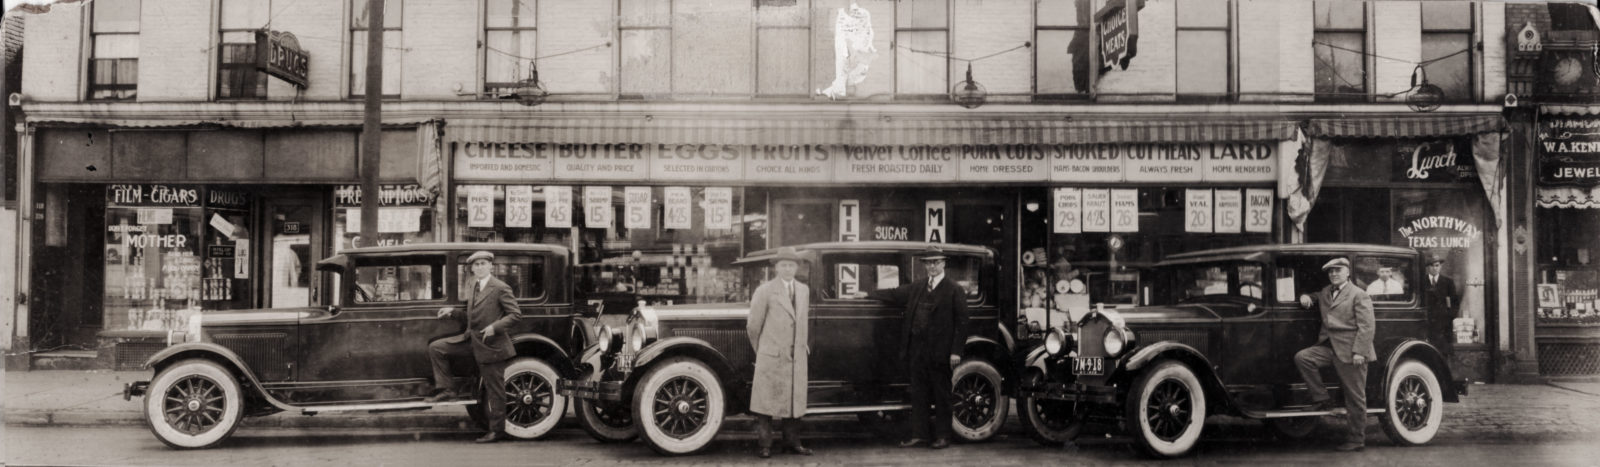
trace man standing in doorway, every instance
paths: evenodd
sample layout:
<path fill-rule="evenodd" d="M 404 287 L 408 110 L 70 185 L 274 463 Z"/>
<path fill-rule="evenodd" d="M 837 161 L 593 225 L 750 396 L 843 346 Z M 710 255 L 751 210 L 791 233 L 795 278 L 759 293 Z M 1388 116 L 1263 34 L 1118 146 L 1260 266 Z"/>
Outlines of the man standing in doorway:
<path fill-rule="evenodd" d="M 1459 315 L 1460 295 L 1453 280 L 1449 277 L 1441 274 L 1445 256 L 1441 253 L 1436 253 L 1429 256 L 1424 287 L 1424 302 L 1428 313 L 1430 341 L 1448 358 L 1452 355 L 1454 338 L 1453 322 Z"/>
<path fill-rule="evenodd" d="M 479 443 L 490 443 L 502 439 L 504 433 L 506 406 L 504 385 L 504 373 L 510 361 L 516 354 L 508 335 L 522 318 L 511 289 L 507 284 L 493 276 L 493 254 L 486 251 L 478 251 L 469 256 L 467 262 L 473 275 L 472 281 L 465 284 L 462 293 L 466 305 L 465 315 L 467 326 L 462 334 L 437 340 L 429 344 L 429 355 L 432 366 L 435 389 L 441 391 L 425 400 L 431 403 L 461 398 L 453 392 L 453 379 L 449 369 L 449 358 L 472 356 L 477 363 L 482 384 L 486 387 L 484 400 L 489 432 L 475 441 Z M 461 316 L 453 306 L 439 309 L 438 318 L 455 317 Z"/>
<path fill-rule="evenodd" d="M 1300 304 L 1308 309 L 1315 302 L 1320 310 L 1322 324 L 1317 343 L 1300 351 L 1293 357 L 1313 400 L 1311 411 L 1338 411 L 1321 379 L 1320 367 L 1332 366 L 1336 369 L 1342 390 L 1349 429 L 1347 440 L 1335 448 L 1339 451 L 1359 451 L 1364 448 L 1366 413 L 1366 396 L 1367 363 L 1375 359 L 1374 345 L 1375 319 L 1371 299 L 1364 290 L 1349 283 L 1351 264 L 1346 258 L 1335 258 L 1322 267 L 1331 283 L 1314 297 L 1305 294 L 1300 297 Z"/>
<path fill-rule="evenodd" d="M 936 449 L 947 448 L 953 431 L 951 403 L 953 368 L 960 363 L 969 316 L 964 288 L 945 276 L 945 253 L 936 246 L 930 246 L 917 256 L 928 273 L 925 280 L 911 282 L 898 288 L 874 291 L 867 297 L 905 306 L 903 347 L 908 365 L 911 405 L 911 437 L 901 443 L 900 447 L 911 447 L 927 443 L 931 435 L 933 440 L 929 447 Z M 930 420 L 929 405 L 934 407 L 934 417 Z"/>
<path fill-rule="evenodd" d="M 808 346 L 809 287 L 794 279 L 801 259 L 793 248 L 784 247 L 771 260 L 777 277 L 759 286 L 752 295 L 751 309 L 747 321 L 747 333 L 756 355 L 749 410 L 756 415 L 760 458 L 770 458 L 773 439 L 773 419 L 778 418 L 788 451 L 807 456 L 814 453 L 800 443 L 800 419 L 805 413 L 807 405 L 808 371 Z"/>

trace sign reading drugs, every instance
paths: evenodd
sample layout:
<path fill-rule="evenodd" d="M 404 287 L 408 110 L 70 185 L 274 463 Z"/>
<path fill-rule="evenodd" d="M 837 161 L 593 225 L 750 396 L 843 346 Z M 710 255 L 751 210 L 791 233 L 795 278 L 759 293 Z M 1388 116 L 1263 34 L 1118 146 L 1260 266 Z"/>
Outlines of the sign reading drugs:
<path fill-rule="evenodd" d="M 1112 189 L 1111 194 L 1111 232 L 1138 232 L 1138 189 Z"/>
<path fill-rule="evenodd" d="M 709 187 L 704 189 L 705 197 L 705 229 L 731 229 L 733 224 L 732 189 L 728 187 Z"/>
<path fill-rule="evenodd" d="M 1213 199 L 1211 190 L 1199 189 L 1186 189 L 1185 194 L 1185 231 L 1193 233 L 1212 233 L 1214 229 Z"/>
<path fill-rule="evenodd" d="M 839 241 L 843 241 L 852 242 L 860 240 L 860 217 L 859 200 L 850 199 L 848 200 L 841 200 L 839 206 L 840 217 L 839 222 Z"/>
<path fill-rule="evenodd" d="M 610 228 L 614 221 L 614 212 L 612 204 L 611 187 L 607 186 L 585 186 L 583 190 L 583 198 L 585 213 L 585 228 Z"/>
<path fill-rule="evenodd" d="M 267 74 L 284 80 L 301 89 L 308 87 L 308 75 L 309 55 L 305 50 L 301 49 L 293 33 L 273 31 L 262 29 L 255 32 L 256 67 Z"/>
<path fill-rule="evenodd" d="M 492 186 L 475 185 L 467 187 L 468 193 L 468 227 L 494 228 L 494 195 Z"/>
<path fill-rule="evenodd" d="M 1248 233 L 1270 233 L 1272 225 L 1272 212 L 1274 204 L 1273 190 L 1267 189 L 1246 189 L 1245 194 L 1244 231 Z"/>
<path fill-rule="evenodd" d="M 1111 195 L 1109 189 L 1083 189 L 1082 232 L 1110 232 L 1112 222 L 1111 215 Z"/>
<path fill-rule="evenodd" d="M 647 229 L 651 227 L 651 217 L 652 195 L 650 187 L 632 186 L 625 188 L 625 227 L 629 229 Z"/>
<path fill-rule="evenodd" d="M 545 197 L 545 226 L 549 228 L 573 228 L 573 219 L 572 205 L 573 197 L 572 186 L 545 186 L 543 190 Z"/>
<path fill-rule="evenodd" d="M 948 221 L 947 216 L 946 203 L 942 200 L 930 200 L 925 203 L 925 241 L 939 243 L 945 242 L 945 229 Z"/>
<path fill-rule="evenodd" d="M 1241 217 L 1243 213 L 1243 198 L 1239 190 L 1214 190 L 1214 233 L 1240 233 L 1243 228 L 1243 221 Z"/>
<path fill-rule="evenodd" d="M 663 189 L 664 197 L 664 208 L 663 229 L 692 229 L 692 196 L 688 187 L 667 187 Z"/>
<path fill-rule="evenodd" d="M 505 223 L 507 227 L 524 228 L 531 228 L 533 211 L 534 191 L 532 186 L 522 185 L 505 186 L 506 193 L 505 202 Z"/>
<path fill-rule="evenodd" d="M 1082 190 L 1077 188 L 1056 188 L 1054 192 L 1054 212 L 1053 233 L 1064 234 L 1076 234 L 1082 232 Z"/>

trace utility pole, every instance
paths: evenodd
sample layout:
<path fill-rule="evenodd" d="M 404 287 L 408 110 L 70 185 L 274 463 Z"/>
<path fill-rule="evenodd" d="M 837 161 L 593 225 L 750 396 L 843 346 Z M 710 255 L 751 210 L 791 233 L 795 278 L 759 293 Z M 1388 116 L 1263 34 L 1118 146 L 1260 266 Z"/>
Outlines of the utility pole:
<path fill-rule="evenodd" d="M 376 246 L 378 241 L 379 169 L 380 161 L 381 125 L 382 73 L 384 18 L 384 0 L 368 0 L 366 79 L 364 95 L 365 106 L 359 169 L 361 178 L 360 246 Z"/>

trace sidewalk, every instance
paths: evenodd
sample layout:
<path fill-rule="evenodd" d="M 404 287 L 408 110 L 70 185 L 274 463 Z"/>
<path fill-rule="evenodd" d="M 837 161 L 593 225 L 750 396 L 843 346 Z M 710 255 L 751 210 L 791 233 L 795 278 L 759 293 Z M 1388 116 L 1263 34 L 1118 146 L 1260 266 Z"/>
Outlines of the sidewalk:
<path fill-rule="evenodd" d="M 1473 385 L 1461 403 L 1446 404 L 1446 416 L 1440 436 L 1479 439 L 1486 437 L 1509 439 L 1529 437 L 1587 435 L 1600 437 L 1600 382 L 1561 382 L 1531 385 L 1489 384 Z M 124 401 L 121 396 L 123 384 L 150 378 L 147 372 L 68 371 L 5 372 L 0 396 L 3 400 L 4 422 L 9 425 L 34 426 L 70 426 L 143 425 L 139 399 Z M 420 411 L 378 414 L 354 413 L 311 416 L 289 413 L 246 419 L 242 427 L 269 428 L 364 428 L 383 427 L 416 430 L 471 430 L 462 407 Z M 865 432 L 854 416 L 808 417 L 817 432 Z M 735 432 L 753 431 L 749 417 L 732 417 L 726 429 Z M 1020 434 L 1021 429 L 1014 409 L 1003 432 Z M 1222 417 L 1212 423 L 1230 424 L 1255 423 Z M 561 428 L 578 431 L 570 413 Z M 1380 436 L 1382 430 L 1370 428 Z"/>

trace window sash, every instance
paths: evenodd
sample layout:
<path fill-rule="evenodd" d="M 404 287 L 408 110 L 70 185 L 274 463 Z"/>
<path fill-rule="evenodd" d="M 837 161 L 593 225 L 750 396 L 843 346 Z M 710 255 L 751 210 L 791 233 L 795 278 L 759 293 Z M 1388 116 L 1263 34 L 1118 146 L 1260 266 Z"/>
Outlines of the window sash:
<path fill-rule="evenodd" d="M 1444 100 L 1453 102 L 1474 101 L 1474 89 L 1471 33 L 1453 32 L 1423 32 L 1422 37 L 1422 51 L 1421 58 L 1425 61 L 1455 53 L 1455 55 L 1424 65 L 1424 71 L 1429 82 L 1444 91 Z M 1464 48 L 1466 52 L 1458 53 Z"/>
<path fill-rule="evenodd" d="M 1083 34 L 1084 47 L 1088 46 L 1088 27 L 1040 27 L 1036 30 L 1035 71 L 1035 93 L 1041 95 L 1087 95 L 1089 90 L 1088 73 L 1092 67 L 1089 63 L 1087 47 L 1083 51 L 1081 58 L 1070 52 L 1074 35 Z"/>
<path fill-rule="evenodd" d="M 1365 32 L 1332 32 L 1316 31 L 1314 35 L 1315 82 L 1314 91 L 1318 100 L 1364 100 L 1368 89 L 1366 80 Z M 1360 52 L 1332 48 L 1322 44 L 1328 44 Z"/>
<path fill-rule="evenodd" d="M 93 2 L 91 32 L 96 33 L 137 33 L 140 29 L 140 0 L 100 0 Z"/>
<path fill-rule="evenodd" d="M 402 32 L 386 30 L 383 34 L 384 45 L 383 52 L 383 72 L 382 97 L 400 97 L 400 74 L 403 51 L 398 45 L 387 44 L 402 44 Z M 365 77 L 367 52 L 367 30 L 359 30 L 351 32 L 351 79 L 350 83 L 351 97 L 361 97 L 365 95 L 366 81 Z"/>
<path fill-rule="evenodd" d="M 90 61 L 90 82 L 88 87 L 90 99 L 122 100 L 135 98 L 137 89 L 138 58 L 115 58 L 105 59 L 97 58 Z"/>
<path fill-rule="evenodd" d="M 485 91 L 492 91 L 502 88 L 515 88 L 519 80 L 530 78 L 533 60 L 537 51 L 536 47 L 537 35 L 535 30 L 486 30 L 485 41 Z"/>
<path fill-rule="evenodd" d="M 949 93 L 949 61 L 947 57 L 936 55 L 942 53 L 947 54 L 948 34 L 946 30 L 898 30 L 896 34 L 895 41 L 897 45 L 895 74 L 897 95 L 943 95 Z"/>
<path fill-rule="evenodd" d="M 1227 95 L 1230 90 L 1232 55 L 1230 50 L 1229 29 L 1181 29 L 1177 30 L 1177 95 Z"/>
<path fill-rule="evenodd" d="M 489 29 L 531 29 L 536 27 L 537 13 L 538 9 L 537 0 L 488 0 L 485 9 L 485 26 Z"/>
<path fill-rule="evenodd" d="M 402 0 L 384 0 L 384 30 L 401 30 L 403 11 L 403 5 Z M 351 0 L 351 30 L 366 30 L 368 25 L 368 0 Z"/>

